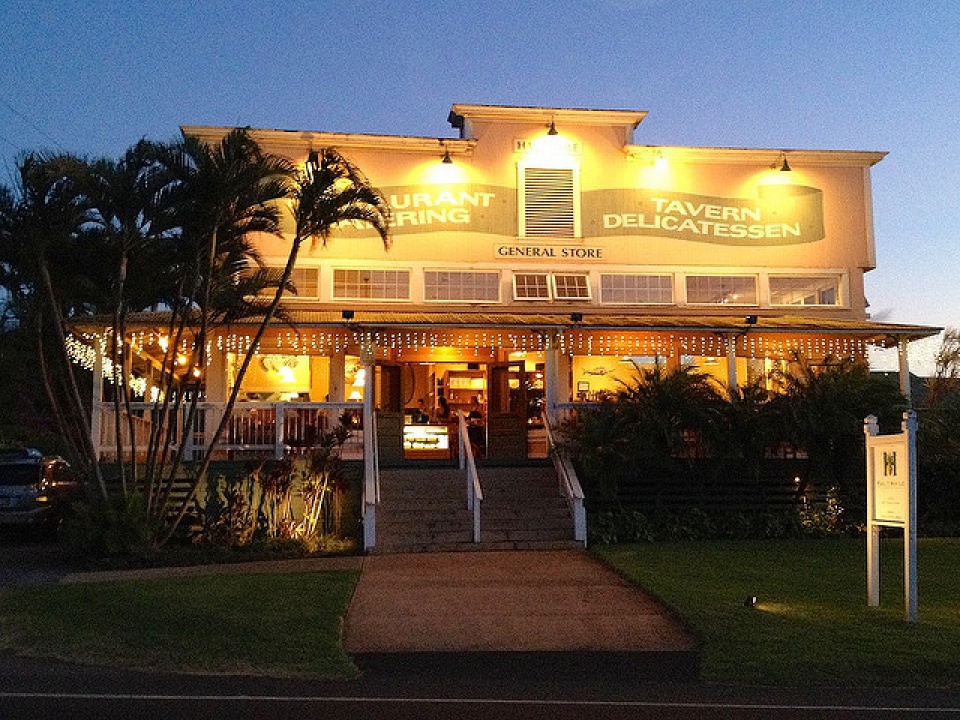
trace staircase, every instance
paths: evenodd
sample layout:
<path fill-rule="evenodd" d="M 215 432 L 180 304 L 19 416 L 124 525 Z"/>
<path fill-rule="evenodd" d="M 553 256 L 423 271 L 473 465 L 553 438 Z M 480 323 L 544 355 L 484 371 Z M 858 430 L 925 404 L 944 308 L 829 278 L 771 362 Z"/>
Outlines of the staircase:
<path fill-rule="evenodd" d="M 375 553 L 416 552 L 473 549 L 473 516 L 466 508 L 466 487 L 463 471 L 449 467 L 381 468 L 380 479 L 380 502 L 377 512 Z"/>
<path fill-rule="evenodd" d="M 517 467 L 480 467 L 480 479 L 484 496 L 481 521 L 481 544 L 487 549 L 557 549 L 582 547 L 574 539 L 574 524 L 567 502 L 560 492 L 555 469 L 551 466 L 534 466 Z"/>
<path fill-rule="evenodd" d="M 390 468 L 381 470 L 380 483 L 381 499 L 377 514 L 377 538 L 374 553 L 463 551 L 467 550 L 548 549 L 579 548 L 580 544 L 574 541 L 573 521 L 565 500 L 560 494 L 553 466 L 524 466 L 520 467 L 480 467 L 479 472 L 484 499 L 481 508 L 481 543 L 473 543 L 472 515 L 466 508 L 466 486 L 463 471 L 447 467 Z"/>

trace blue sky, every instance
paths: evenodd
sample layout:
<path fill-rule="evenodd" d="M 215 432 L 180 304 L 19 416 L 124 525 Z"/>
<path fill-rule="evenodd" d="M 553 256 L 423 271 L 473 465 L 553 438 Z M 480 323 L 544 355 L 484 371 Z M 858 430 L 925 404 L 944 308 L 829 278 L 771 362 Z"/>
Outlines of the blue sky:
<path fill-rule="evenodd" d="M 638 143 L 714 146 L 878 150 L 891 153 L 873 172 L 878 268 L 867 276 L 868 296 L 875 319 L 960 327 L 960 296 L 954 280 L 960 263 L 960 3 L 841 0 L 798 2 L 647 0 L 443 2 L 266 1 L 52 2 L 5 0 L 0 29 L 0 180 L 9 184 L 17 154 L 32 149 L 62 149 L 92 156 L 116 156 L 139 138 L 173 139 L 181 124 L 248 125 L 256 127 L 452 137 L 445 118 L 452 103 L 639 109 L 651 112 L 635 136 Z M 917 348 L 915 367 L 923 369 L 936 341 Z"/>

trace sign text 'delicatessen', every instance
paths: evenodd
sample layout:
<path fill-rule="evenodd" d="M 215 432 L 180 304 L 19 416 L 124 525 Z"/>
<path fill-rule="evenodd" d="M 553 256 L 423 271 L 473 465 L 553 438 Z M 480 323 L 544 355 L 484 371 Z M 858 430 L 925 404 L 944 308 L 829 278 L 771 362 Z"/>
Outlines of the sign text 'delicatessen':
<path fill-rule="evenodd" d="M 585 237 L 648 236 L 718 244 L 766 246 L 814 242 L 824 238 L 822 190 L 794 185 L 760 186 L 757 198 L 730 198 L 642 188 L 587 191 L 581 197 L 582 230 Z M 517 232 L 517 198 L 515 189 L 500 186 L 459 184 L 446 186 L 398 186 L 381 188 L 393 210 L 392 232 L 402 234 L 448 231 L 482 233 L 515 237 Z M 347 234 L 367 234 L 365 227 L 341 227 Z"/>

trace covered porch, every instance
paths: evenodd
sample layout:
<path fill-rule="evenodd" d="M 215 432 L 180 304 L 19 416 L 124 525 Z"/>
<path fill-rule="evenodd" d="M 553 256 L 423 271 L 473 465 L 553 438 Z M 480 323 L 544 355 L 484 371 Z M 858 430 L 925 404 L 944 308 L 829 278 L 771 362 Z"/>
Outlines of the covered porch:
<path fill-rule="evenodd" d="M 579 405 L 613 395 L 635 366 L 658 362 L 670 367 L 693 364 L 733 390 L 748 382 L 765 382 L 771 368 L 799 355 L 814 361 L 828 357 L 866 358 L 868 346 L 898 348 L 901 392 L 910 399 L 908 343 L 937 333 L 938 328 L 799 316 L 721 316 L 594 314 L 425 313 L 348 310 L 339 312 L 293 312 L 290 326 L 271 329 L 256 351 L 259 362 L 251 366 L 215 454 L 220 458 L 281 457 L 311 448 L 319 434 L 340 427 L 351 432 L 343 450 L 346 458 L 363 458 L 365 421 L 377 411 L 382 459 L 391 462 L 420 457 L 457 457 L 457 414 L 480 413 L 483 427 L 483 456 L 505 460 L 546 456 L 541 413 L 557 422 Z M 126 338 L 128 367 L 118 374 L 108 365 L 106 330 L 89 327 L 75 336 L 74 358 L 110 382 L 119 374 L 137 387 L 138 401 L 131 406 L 138 450 L 156 423 L 158 403 L 153 375 L 167 343 L 160 321 L 144 317 Z M 254 329 L 240 325 L 214 336 L 208 344 L 201 395 L 190 424 L 182 413 L 166 416 L 177 445 L 184 444 L 187 458 L 204 446 L 222 418 L 241 357 L 251 345 Z M 92 430 L 101 458 L 115 458 L 117 449 L 116 413 L 113 402 L 104 394 L 105 383 L 93 383 Z M 193 350 L 187 337 L 180 348 L 187 374 Z M 123 411 L 120 434 L 127 448 L 131 424 Z"/>

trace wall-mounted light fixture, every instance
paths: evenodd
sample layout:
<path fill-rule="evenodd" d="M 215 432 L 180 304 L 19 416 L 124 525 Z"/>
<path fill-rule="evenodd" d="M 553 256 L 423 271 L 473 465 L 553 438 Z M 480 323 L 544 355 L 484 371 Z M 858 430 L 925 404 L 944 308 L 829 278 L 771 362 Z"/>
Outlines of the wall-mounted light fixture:
<path fill-rule="evenodd" d="M 442 139 L 439 141 L 444 151 L 441 162 L 444 164 L 452 164 L 453 161 L 448 148 L 445 140 Z"/>
<path fill-rule="evenodd" d="M 783 151 L 781 154 L 782 160 L 782 164 L 779 170 L 783 172 L 788 172 L 793 171 L 789 164 L 785 153 Z"/>
<path fill-rule="evenodd" d="M 552 119 L 546 135 L 554 136 L 559 134 L 557 129 L 553 120 Z"/>

